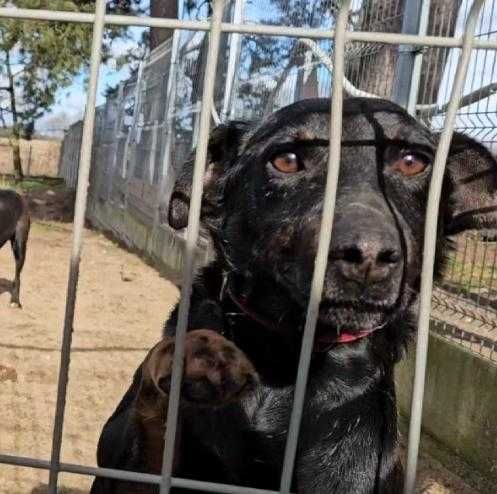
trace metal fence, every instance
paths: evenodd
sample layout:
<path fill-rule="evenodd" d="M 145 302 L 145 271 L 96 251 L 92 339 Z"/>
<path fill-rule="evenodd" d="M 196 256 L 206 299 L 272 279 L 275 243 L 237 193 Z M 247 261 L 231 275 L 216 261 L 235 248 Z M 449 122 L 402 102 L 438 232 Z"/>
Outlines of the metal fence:
<path fill-rule="evenodd" d="M 194 146 L 198 132 L 201 79 L 205 63 L 205 32 L 180 31 L 152 52 L 142 63 L 136 74 L 120 84 L 117 90 L 97 111 L 88 217 L 98 225 L 110 230 L 129 244 L 147 250 L 150 255 L 176 270 L 181 267 L 184 238 L 167 227 L 167 205 L 175 174 Z M 332 41 L 306 38 L 258 37 L 248 34 L 231 33 L 222 37 L 214 97 L 214 121 L 233 119 L 257 119 L 290 102 L 309 97 L 330 95 L 333 66 L 331 59 Z M 439 321 L 434 330 L 493 360 L 497 331 L 497 297 L 494 260 L 496 234 L 463 234 L 454 240 L 455 249 L 433 298 L 433 319 Z M 411 2 L 405 5 L 401 0 L 382 0 L 375 2 L 356 0 L 352 4 L 348 27 L 353 30 L 392 32 L 400 31 L 409 16 L 420 17 L 423 12 L 413 12 L 411 5 L 423 6 L 425 19 L 419 27 L 432 35 L 457 36 L 462 33 L 470 5 L 468 1 Z M 354 41 L 346 45 L 344 89 L 346 94 L 402 99 L 396 77 L 402 56 L 412 56 L 412 51 L 389 44 Z M 491 149 L 496 148 L 497 70 L 493 51 L 474 50 L 470 63 L 462 103 L 456 118 L 456 130 L 469 134 Z M 418 86 L 412 90 L 406 103 L 422 122 L 435 130 L 440 130 L 444 120 L 458 54 L 457 49 L 445 47 L 424 47 L 419 56 Z M 320 0 L 310 1 L 308 11 L 297 18 L 292 17 L 292 1 L 261 0 L 249 3 L 237 0 L 227 4 L 223 18 L 236 22 L 259 22 L 264 15 L 271 24 L 284 23 L 288 17 L 298 25 L 331 29 L 336 7 Z M 61 171 L 69 186 L 75 186 L 82 129 L 81 123 L 70 128 L 66 135 Z M 474 37 L 489 40 L 497 28 L 497 9 L 494 1 L 486 1 Z M 206 17 L 205 5 L 194 11 L 179 10 L 182 18 Z M 276 2 L 279 8 L 272 12 L 267 7 Z M 140 228 L 129 225 L 135 218 Z"/>
<path fill-rule="evenodd" d="M 427 211 L 416 359 L 405 492 L 413 493 L 417 462 L 432 295 L 435 317 L 443 313 L 438 331 L 466 343 L 468 332 L 444 317 L 451 311 L 494 328 L 494 263 L 497 251 L 492 234 L 456 238 L 457 249 L 449 261 L 442 286 L 432 289 L 438 206 L 443 174 L 452 132 L 456 126 L 485 141 L 493 140 L 493 73 L 487 82 L 477 77 L 480 63 L 493 64 L 497 45 L 490 22 L 486 24 L 486 15 L 494 18 L 494 2 L 440 2 L 418 2 L 384 1 L 380 10 L 372 8 L 380 2 L 321 2 L 326 8 L 317 15 L 312 1 L 303 16 L 292 16 L 283 7 L 274 22 L 262 17 L 254 1 L 246 11 L 244 2 L 213 0 L 211 18 L 203 20 L 200 11 L 194 19 L 182 12 L 179 20 L 105 14 L 105 0 L 97 0 L 95 14 L 6 8 L 0 9 L 0 17 L 93 23 L 93 36 L 89 88 L 85 118 L 81 129 L 74 125 L 64 143 L 62 172 L 70 184 L 74 182 L 74 169 L 78 170 L 74 234 L 67 294 L 52 453 L 50 460 L 0 455 L 0 462 L 50 470 L 49 493 L 56 493 L 59 471 L 132 480 L 161 485 L 161 494 L 169 493 L 171 486 L 223 493 L 289 493 L 318 307 L 321 295 L 331 233 L 340 155 L 342 95 L 388 96 L 402 102 L 432 127 L 442 130 L 435 160 Z M 301 354 L 300 364 L 279 492 L 172 478 L 172 463 L 187 317 L 199 234 L 199 217 L 210 121 L 229 118 L 256 118 L 294 100 L 310 96 L 331 94 L 330 147 L 324 212 Z M 196 143 L 196 151 L 189 224 L 184 242 L 183 275 L 162 476 L 60 463 L 60 455 L 74 316 L 89 181 L 91 177 L 91 209 L 107 201 L 140 217 L 154 232 L 167 231 L 163 215 L 175 170 Z M 96 111 L 95 106 L 102 34 L 105 25 L 149 26 L 175 29 L 174 37 L 151 54 L 131 80 L 121 84 L 116 95 Z M 264 40 L 266 53 L 272 48 L 288 55 L 282 60 L 261 59 L 250 47 L 259 40 Z M 479 334 L 479 351 L 492 359 L 494 350 L 491 338 Z M 411 64 L 411 84 L 394 76 L 399 62 Z M 381 62 L 385 77 L 380 85 L 367 75 Z M 412 7 L 418 10 L 414 29 L 406 12 Z M 80 141 L 79 160 L 71 153 Z M 470 346 L 478 335 L 471 333 Z"/>

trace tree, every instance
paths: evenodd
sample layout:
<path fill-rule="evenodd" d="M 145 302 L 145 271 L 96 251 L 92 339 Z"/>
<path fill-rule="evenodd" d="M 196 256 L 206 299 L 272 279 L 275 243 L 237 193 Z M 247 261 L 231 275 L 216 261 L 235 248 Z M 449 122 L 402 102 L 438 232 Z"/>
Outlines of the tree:
<path fill-rule="evenodd" d="M 242 52 L 243 56 L 241 63 L 244 73 L 242 77 L 246 81 L 243 87 L 245 92 L 244 105 L 247 109 L 251 106 L 256 107 L 264 106 L 264 113 L 271 113 L 275 108 L 275 100 L 280 90 L 292 71 L 303 66 L 305 62 L 306 48 L 295 39 L 253 36 L 244 37 Z M 271 5 L 274 10 L 270 19 L 265 19 L 263 23 L 282 25 L 325 29 L 331 27 L 339 2 L 328 0 L 274 0 Z M 304 91 L 302 77 L 304 72 L 298 71 L 294 97 L 299 99 Z M 260 84 L 253 84 L 249 82 L 258 79 L 267 81 L 266 87 Z M 249 86 L 253 91 L 251 98 L 247 97 L 250 91 Z M 272 80 L 274 87 L 268 92 Z M 330 42 L 323 42 L 329 46 Z"/>
<path fill-rule="evenodd" d="M 150 0 L 150 14 L 154 17 L 173 18 L 177 18 L 178 14 L 178 0 Z M 152 50 L 167 39 L 171 37 L 173 33 L 172 29 L 151 28 L 150 33 L 150 49 Z"/>
<path fill-rule="evenodd" d="M 347 63 L 346 76 L 355 86 L 363 90 L 388 98 L 392 97 L 398 49 L 397 45 L 358 43 L 354 43 L 353 49 L 358 54 Z M 404 10 L 405 0 L 400 0 L 394 5 L 384 0 L 364 0 L 355 25 L 356 29 L 363 31 L 390 32 L 400 32 L 402 27 L 402 18 Z M 426 103 L 436 102 L 441 79 L 449 51 L 445 48 L 429 48 L 424 56 L 420 84 L 420 89 L 429 88 L 427 95 L 424 90 L 420 91 L 420 98 L 427 99 Z M 455 26 L 462 0 L 432 0 L 430 6 L 428 34 L 450 37 L 454 35 Z"/>
<path fill-rule="evenodd" d="M 15 178 L 21 180 L 23 176 L 19 142 L 22 137 L 30 138 L 34 130 L 35 122 L 55 103 L 55 96 L 58 89 L 70 85 L 75 75 L 88 65 L 91 42 L 92 26 L 87 24 L 56 22 L 26 21 L 14 19 L 0 21 L 0 121 L 4 127 L 10 128 L 10 143 L 13 154 L 13 165 Z M 14 3 L 18 8 L 41 8 L 55 10 L 60 9 L 62 4 L 65 10 L 82 11 L 94 11 L 95 1 L 81 0 L 66 1 L 54 0 L 17 0 L 13 2 L 6 0 L 0 0 L 0 8 Z M 139 8 L 140 0 L 112 0 L 108 6 L 109 10 L 118 13 L 125 13 Z M 104 59 L 108 51 L 108 47 L 114 38 L 125 33 L 123 28 L 106 29 L 104 48 Z"/>

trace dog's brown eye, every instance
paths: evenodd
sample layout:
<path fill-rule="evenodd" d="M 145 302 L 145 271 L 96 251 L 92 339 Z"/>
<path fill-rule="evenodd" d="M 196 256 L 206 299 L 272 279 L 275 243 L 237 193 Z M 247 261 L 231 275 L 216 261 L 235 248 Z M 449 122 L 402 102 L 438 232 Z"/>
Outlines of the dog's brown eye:
<path fill-rule="evenodd" d="M 271 165 L 279 171 L 283 173 L 294 173 L 300 170 L 299 160 L 296 154 L 292 153 L 283 153 L 276 156 L 271 160 Z"/>
<path fill-rule="evenodd" d="M 418 174 L 424 171 L 427 166 L 426 161 L 422 158 L 412 153 L 407 153 L 399 159 L 394 162 L 390 167 L 391 170 L 396 171 L 400 173 L 405 176 L 413 176 Z"/>

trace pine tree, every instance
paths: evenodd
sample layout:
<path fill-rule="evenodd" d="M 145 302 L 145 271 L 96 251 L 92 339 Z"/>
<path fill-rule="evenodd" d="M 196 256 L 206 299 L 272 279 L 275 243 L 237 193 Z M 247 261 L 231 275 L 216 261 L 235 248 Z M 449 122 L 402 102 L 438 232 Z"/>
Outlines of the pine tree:
<path fill-rule="evenodd" d="M 86 24 L 63 22 L 28 21 L 16 19 L 2 19 L 0 23 L 0 120 L 4 127 L 8 127 L 10 131 L 10 143 L 13 154 L 14 177 L 20 181 L 23 177 L 19 142 L 21 138 L 30 138 L 34 130 L 36 121 L 54 105 L 57 90 L 70 85 L 77 74 L 88 65 L 92 33 L 92 25 Z M 15 6 L 21 8 L 34 8 L 83 12 L 92 12 L 95 7 L 95 1 L 79 0 L 16 0 Z M 128 13 L 139 8 L 139 0 L 112 0 L 108 5 L 108 11 L 118 13 Z M 124 33 L 123 28 L 106 29 L 104 48 L 104 59 L 112 39 Z M 13 4 L 8 0 L 0 0 L 0 8 Z"/>

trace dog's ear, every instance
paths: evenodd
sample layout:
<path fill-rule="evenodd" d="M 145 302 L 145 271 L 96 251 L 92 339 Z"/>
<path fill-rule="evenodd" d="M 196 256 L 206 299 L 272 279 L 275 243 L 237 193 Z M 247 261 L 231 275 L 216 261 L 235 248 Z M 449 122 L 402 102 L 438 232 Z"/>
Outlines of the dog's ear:
<path fill-rule="evenodd" d="M 226 124 L 222 124 L 213 129 L 209 138 L 206 171 L 204 177 L 204 192 L 202 208 L 203 213 L 213 207 L 216 194 L 216 187 L 221 177 L 234 161 L 238 154 L 244 135 L 249 131 L 250 123 L 239 121 L 233 121 Z M 188 222 L 188 215 L 191 193 L 195 152 L 190 157 L 183 165 L 176 179 L 169 204 L 168 221 L 171 227 L 178 230 L 186 227 Z"/>
<path fill-rule="evenodd" d="M 446 194 L 443 198 L 444 206 L 444 225 L 445 233 L 449 235 L 455 234 L 465 230 L 474 229 L 493 228 L 497 227 L 497 161 L 486 148 L 472 139 L 456 132 L 453 137 L 446 168 Z"/>

